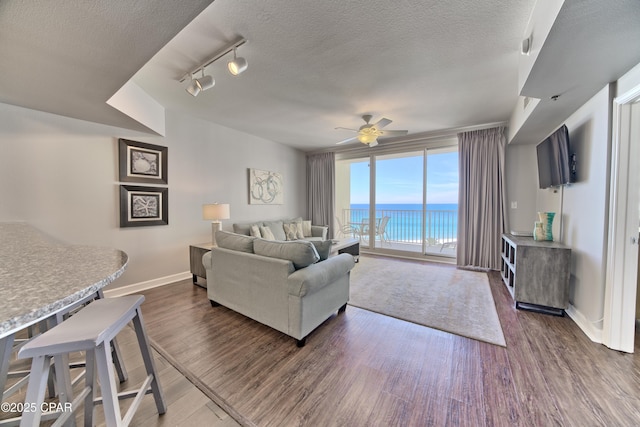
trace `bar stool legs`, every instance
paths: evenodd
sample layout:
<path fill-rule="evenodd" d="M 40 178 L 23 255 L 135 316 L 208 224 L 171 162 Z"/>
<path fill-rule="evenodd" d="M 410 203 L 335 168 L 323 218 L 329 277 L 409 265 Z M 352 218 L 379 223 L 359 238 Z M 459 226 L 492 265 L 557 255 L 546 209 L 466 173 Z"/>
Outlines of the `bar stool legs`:
<path fill-rule="evenodd" d="M 130 409 L 120 423 L 121 415 L 119 404 L 119 399 L 134 397 L 135 401 L 131 404 L 131 408 L 136 408 L 145 393 L 122 393 L 118 395 L 113 371 L 112 355 L 111 351 L 103 345 L 96 347 L 95 357 L 102 393 L 102 401 L 106 424 L 110 426 L 121 425 L 125 426 L 129 424 L 135 412 Z M 158 412 L 163 415 L 166 411 L 166 406 L 157 376 L 153 357 L 144 326 L 140 306 L 136 310 L 136 316 L 132 319 L 147 374 L 147 378 L 139 390 L 148 390 L 153 394 Z"/>

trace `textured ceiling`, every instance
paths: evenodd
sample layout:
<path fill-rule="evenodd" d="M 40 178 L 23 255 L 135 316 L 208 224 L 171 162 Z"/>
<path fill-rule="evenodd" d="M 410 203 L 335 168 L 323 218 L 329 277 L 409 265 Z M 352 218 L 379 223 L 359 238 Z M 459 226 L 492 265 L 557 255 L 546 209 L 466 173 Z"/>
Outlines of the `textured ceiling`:
<path fill-rule="evenodd" d="M 508 120 L 517 100 L 517 66 L 520 41 L 533 5 L 531 0 L 449 1 L 388 0 L 328 1 L 249 0 L 241 2 L 217 0 L 170 42 L 134 77 L 134 81 L 166 107 L 306 150 L 328 147 L 354 134 L 334 127 L 358 128 L 363 123 L 360 116 L 368 112 L 376 120 L 383 116 L 394 120 L 388 129 L 407 129 L 411 134 Z M 177 79 L 241 34 L 249 41 L 237 51 L 250 62 L 248 70 L 238 77 L 231 77 L 226 70 L 226 57 L 206 69 L 216 77 L 216 86 L 194 98 L 185 92 L 186 83 L 179 84 Z"/>
<path fill-rule="evenodd" d="M 79 1 L 75 0 L 35 1 L 2 0 L 0 4 L 0 102 L 95 122 L 136 129 L 147 130 L 136 122 L 104 103 L 172 38 L 199 14 L 213 0 L 192 0 L 179 3 L 173 0 L 137 0 Z"/>
<path fill-rule="evenodd" d="M 149 129 L 104 103 L 131 79 L 167 109 L 197 117 L 305 150 L 333 147 L 336 142 L 354 135 L 337 127 L 359 128 L 362 114 L 372 114 L 374 121 L 386 116 L 394 121 L 386 129 L 407 129 L 410 137 L 442 131 L 507 121 L 517 106 L 519 48 L 535 0 L 394 0 L 261 1 L 203 0 L 120 0 L 98 1 L 58 0 L 49 2 L 0 0 L 0 102 L 140 131 Z M 536 112 L 516 135 L 521 142 L 535 142 L 608 82 L 616 79 L 640 60 L 639 0 L 609 0 L 605 7 L 600 0 L 564 0 L 562 10 L 525 87 L 526 95 L 543 98 Z M 249 41 L 237 51 L 249 61 L 249 69 L 237 78 L 227 74 L 224 57 L 206 70 L 216 77 L 216 86 L 194 98 L 185 92 L 186 82 L 178 83 L 179 78 L 240 35 Z M 563 94 L 558 102 L 548 101 L 549 92 Z"/>

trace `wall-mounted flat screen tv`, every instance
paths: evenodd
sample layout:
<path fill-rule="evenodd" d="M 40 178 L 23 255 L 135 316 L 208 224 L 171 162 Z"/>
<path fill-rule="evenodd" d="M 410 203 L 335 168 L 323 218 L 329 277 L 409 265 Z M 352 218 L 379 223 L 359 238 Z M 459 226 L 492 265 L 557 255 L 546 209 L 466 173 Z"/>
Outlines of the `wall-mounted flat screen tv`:
<path fill-rule="evenodd" d="M 569 184 L 575 181 L 575 164 L 570 149 L 569 133 L 566 125 L 563 125 L 539 144 L 537 146 L 537 154 L 539 185 L 541 189 Z"/>

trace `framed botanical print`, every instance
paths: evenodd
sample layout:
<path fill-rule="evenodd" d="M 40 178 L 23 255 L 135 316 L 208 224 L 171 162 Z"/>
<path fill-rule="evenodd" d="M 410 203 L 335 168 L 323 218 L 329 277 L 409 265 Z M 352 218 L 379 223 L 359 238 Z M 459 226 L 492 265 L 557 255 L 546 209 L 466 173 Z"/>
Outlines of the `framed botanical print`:
<path fill-rule="evenodd" d="M 168 188 L 164 187 L 156 187 L 136 186 L 120 185 L 120 228 L 129 227 L 164 225 L 168 225 Z"/>
<path fill-rule="evenodd" d="M 119 180 L 125 182 L 139 182 L 144 183 L 167 184 L 167 158 L 168 148 L 161 146 L 124 139 L 119 139 Z"/>

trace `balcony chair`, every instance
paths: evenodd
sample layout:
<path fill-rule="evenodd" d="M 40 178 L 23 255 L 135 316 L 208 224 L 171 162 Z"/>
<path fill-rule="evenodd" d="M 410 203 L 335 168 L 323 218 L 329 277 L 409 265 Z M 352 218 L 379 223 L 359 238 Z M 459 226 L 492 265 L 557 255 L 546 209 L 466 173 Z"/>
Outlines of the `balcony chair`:
<path fill-rule="evenodd" d="M 380 238 L 381 243 L 387 241 L 385 242 L 390 243 L 390 240 L 387 232 L 386 229 L 388 223 L 391 218 L 390 216 L 383 216 L 380 222 L 376 228 L 376 237 Z"/>
<path fill-rule="evenodd" d="M 337 231 L 339 235 L 343 237 L 349 237 L 347 236 L 355 237 L 357 233 L 358 235 L 358 230 L 353 225 L 347 224 L 343 224 L 339 217 L 340 216 L 336 216 L 337 226 L 338 224 L 338 229 Z"/>

